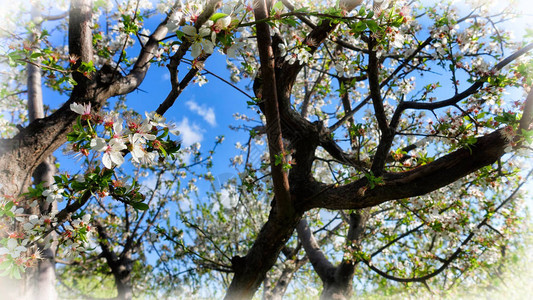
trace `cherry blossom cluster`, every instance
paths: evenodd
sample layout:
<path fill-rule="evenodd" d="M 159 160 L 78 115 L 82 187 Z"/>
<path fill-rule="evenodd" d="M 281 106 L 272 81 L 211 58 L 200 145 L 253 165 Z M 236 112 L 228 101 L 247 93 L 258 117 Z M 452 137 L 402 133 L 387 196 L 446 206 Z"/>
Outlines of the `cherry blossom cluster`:
<path fill-rule="evenodd" d="M 123 119 L 117 114 L 112 112 L 103 114 L 91 112 L 91 107 L 90 103 L 83 105 L 73 102 L 69 108 L 80 115 L 78 124 L 75 128 L 74 132 L 69 135 L 69 140 L 72 144 L 72 150 L 85 156 L 89 155 L 89 150 L 100 152 L 103 165 L 108 169 L 120 166 L 124 163 L 124 154 L 130 152 L 133 163 L 150 165 L 156 163 L 156 158 L 171 155 L 179 149 L 179 145 L 167 137 L 169 132 L 175 135 L 179 134 L 174 125 L 165 123 L 166 119 L 162 116 L 154 112 L 145 114 L 145 119 L 135 116 L 129 116 Z M 103 133 L 99 136 L 95 128 L 99 125 L 103 125 Z M 82 126 L 82 121 L 86 122 L 87 126 Z"/>
<path fill-rule="evenodd" d="M 181 40 L 191 42 L 190 53 L 194 61 L 203 56 L 212 54 L 218 42 L 222 44 L 225 52 L 235 55 L 236 49 L 241 47 L 242 42 L 233 41 L 233 34 L 239 21 L 238 15 L 246 12 L 241 4 L 231 5 L 225 5 L 224 12 L 216 13 L 208 20 L 198 28 L 195 25 L 200 15 L 204 9 L 204 4 L 199 2 L 189 1 L 189 2 L 171 10 L 167 27 L 171 32 L 175 32 Z M 167 44 L 163 44 L 156 54 L 156 61 L 162 61 L 164 52 L 168 54 L 176 51 L 179 47 L 174 41 Z M 169 3 L 160 3 L 157 8 L 162 13 L 167 11 L 171 8 Z"/>
<path fill-rule="evenodd" d="M 57 211 L 39 215 L 27 213 L 18 201 L 12 197 L 8 197 L 4 195 L 0 201 L 0 215 L 2 218 L 0 222 L 0 270 L 3 270 L 0 276 L 9 276 L 15 278 L 20 278 L 25 269 L 36 265 L 37 261 L 41 258 L 41 251 L 47 249 L 51 246 L 53 239 L 52 232 L 58 230 L 58 224 L 56 216 Z M 91 228 L 89 224 L 91 216 L 90 214 L 86 214 L 79 218 L 71 219 L 70 224 L 64 224 L 59 244 L 67 246 L 67 251 L 73 255 L 84 251 L 88 249 Z M 46 191 L 54 191 L 42 194 L 55 195 L 60 190 L 55 185 Z M 37 198 L 28 205 L 27 210 L 37 207 Z M 57 200 L 56 196 L 53 200 Z"/>

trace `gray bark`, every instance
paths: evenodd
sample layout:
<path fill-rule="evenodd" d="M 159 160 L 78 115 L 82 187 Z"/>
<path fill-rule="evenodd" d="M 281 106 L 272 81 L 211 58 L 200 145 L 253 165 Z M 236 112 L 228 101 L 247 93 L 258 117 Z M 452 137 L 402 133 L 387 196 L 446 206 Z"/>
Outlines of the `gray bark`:
<path fill-rule="evenodd" d="M 38 245 L 38 249 L 42 254 L 42 259 L 38 261 L 35 269 L 26 270 L 26 287 L 27 299 L 47 299 L 54 300 L 58 297 L 55 288 L 55 251 L 53 247 L 47 249 L 43 249 L 42 245 Z M 29 121 L 32 122 L 38 119 L 44 118 L 44 110 L 43 105 L 41 69 L 38 65 L 41 60 L 37 58 L 35 64 L 27 64 L 26 73 L 27 71 L 28 111 Z M 42 184 L 46 187 L 53 183 L 53 177 L 55 173 L 54 160 L 52 156 L 48 156 L 36 169 L 33 173 L 33 184 Z M 41 201 L 38 206 L 32 209 L 31 213 L 38 215 L 49 210 L 49 205 L 45 201 Z M 32 20 L 37 21 L 41 15 L 39 3 L 32 3 L 31 14 Z M 29 38 L 31 44 L 39 45 L 38 36 L 41 27 L 41 23 L 36 23 L 35 26 L 36 33 L 31 34 Z M 52 203 L 51 207 L 57 207 L 57 203 Z M 55 236 L 55 232 L 50 234 Z"/>

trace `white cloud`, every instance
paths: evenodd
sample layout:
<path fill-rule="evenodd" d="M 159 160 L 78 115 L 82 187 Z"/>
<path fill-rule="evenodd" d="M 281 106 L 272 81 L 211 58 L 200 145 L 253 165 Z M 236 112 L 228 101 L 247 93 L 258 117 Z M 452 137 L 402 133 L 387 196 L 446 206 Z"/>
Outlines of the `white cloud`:
<path fill-rule="evenodd" d="M 238 195 L 236 190 L 234 186 L 230 186 L 224 188 L 220 190 L 220 201 L 215 202 L 211 210 L 213 212 L 217 212 L 221 207 L 225 209 L 227 209 L 234 208 L 238 203 Z"/>
<path fill-rule="evenodd" d="M 220 191 L 221 195 L 221 204 L 226 208 L 232 208 L 236 206 L 238 202 L 238 197 L 237 192 L 234 186 L 229 186 L 228 188 L 224 188 Z"/>
<path fill-rule="evenodd" d="M 212 107 L 206 107 L 208 106 L 204 104 L 202 105 L 198 105 L 194 100 L 190 100 L 185 103 L 190 110 L 196 113 L 201 116 L 204 120 L 212 126 L 216 126 L 216 118 L 214 110 Z"/>
<path fill-rule="evenodd" d="M 184 117 L 182 121 L 176 124 L 176 128 L 179 130 L 182 141 L 183 146 L 187 147 L 197 142 L 201 142 L 203 139 L 203 131 L 198 125 L 194 123 L 189 123 L 188 117 Z"/>

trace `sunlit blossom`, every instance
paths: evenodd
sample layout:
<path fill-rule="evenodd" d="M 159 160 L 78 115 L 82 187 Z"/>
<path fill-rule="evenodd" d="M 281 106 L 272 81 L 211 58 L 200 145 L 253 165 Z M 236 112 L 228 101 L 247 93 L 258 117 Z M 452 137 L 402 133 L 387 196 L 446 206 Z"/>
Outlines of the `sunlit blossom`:
<path fill-rule="evenodd" d="M 99 137 L 92 139 L 90 144 L 93 149 L 100 152 L 104 152 L 102 158 L 102 162 L 106 168 L 110 169 L 115 166 L 119 166 L 123 164 L 124 160 L 123 155 L 121 151 L 127 149 L 127 147 L 121 139 L 114 138 L 109 141 L 109 144 L 106 143 L 105 139 Z"/>
<path fill-rule="evenodd" d="M 191 57 L 196 58 L 203 52 L 209 54 L 213 53 L 215 44 L 210 40 L 204 38 L 210 36 L 211 32 L 210 28 L 202 27 L 198 30 L 195 27 L 188 25 L 182 27 L 182 31 L 186 34 L 187 38 L 191 41 L 192 45 L 191 46 Z"/>
<path fill-rule="evenodd" d="M 64 189 L 60 188 L 55 184 L 52 184 L 49 188 L 43 191 L 42 195 L 46 197 L 46 201 L 47 203 L 51 203 L 55 201 L 60 202 L 64 199 L 63 198 L 62 194 L 64 191 Z"/>
<path fill-rule="evenodd" d="M 70 104 L 70 109 L 78 114 L 82 115 L 83 116 L 90 116 L 91 112 L 91 103 L 89 102 L 90 103 L 82 104 L 74 103 Z"/>

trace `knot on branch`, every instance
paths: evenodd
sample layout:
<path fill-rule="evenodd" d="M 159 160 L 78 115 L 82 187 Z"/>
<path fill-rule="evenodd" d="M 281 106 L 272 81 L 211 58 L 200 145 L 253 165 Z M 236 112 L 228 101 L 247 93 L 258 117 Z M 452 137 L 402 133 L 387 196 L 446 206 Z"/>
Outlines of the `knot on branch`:
<path fill-rule="evenodd" d="M 244 257 L 239 256 L 235 256 L 231 258 L 232 268 L 235 273 L 243 273 L 246 266 L 246 258 Z"/>
<path fill-rule="evenodd" d="M 97 83 L 105 85 L 109 85 L 114 81 L 123 77 L 116 67 L 112 67 L 111 65 L 106 63 L 102 67 L 98 72 L 97 75 Z"/>

